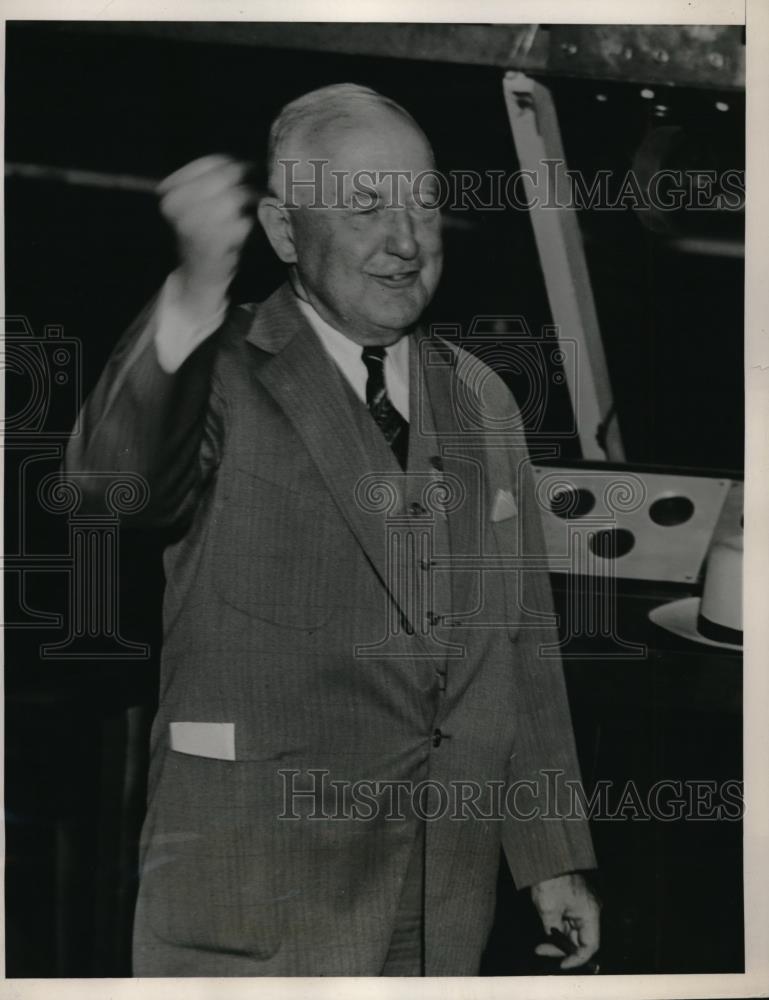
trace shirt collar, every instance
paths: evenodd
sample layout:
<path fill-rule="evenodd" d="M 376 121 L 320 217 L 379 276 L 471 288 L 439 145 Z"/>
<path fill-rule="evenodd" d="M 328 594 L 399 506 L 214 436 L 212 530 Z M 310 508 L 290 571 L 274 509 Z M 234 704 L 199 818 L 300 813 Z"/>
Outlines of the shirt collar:
<path fill-rule="evenodd" d="M 361 360 L 361 346 L 357 344 L 325 321 L 309 302 L 297 297 L 296 301 L 299 308 L 316 334 L 320 339 L 326 349 L 334 359 L 347 365 Z"/>
<path fill-rule="evenodd" d="M 296 301 L 299 308 L 331 357 L 341 369 L 353 386 L 359 396 L 365 399 L 365 389 L 366 371 L 362 358 L 362 347 L 326 322 L 318 313 L 311 304 L 297 296 Z M 386 348 L 388 364 L 385 369 L 392 372 L 392 377 L 387 383 L 394 404 L 403 412 L 408 406 L 409 356 L 409 336 L 403 336 L 395 343 Z"/>

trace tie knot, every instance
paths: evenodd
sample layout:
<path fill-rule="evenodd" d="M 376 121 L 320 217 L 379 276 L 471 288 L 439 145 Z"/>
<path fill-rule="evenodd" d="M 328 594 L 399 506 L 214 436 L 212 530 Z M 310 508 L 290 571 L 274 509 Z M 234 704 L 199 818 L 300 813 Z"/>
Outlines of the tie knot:
<path fill-rule="evenodd" d="M 384 346 L 377 345 L 364 347 L 362 351 L 362 359 L 364 363 L 368 368 L 371 362 L 375 362 L 382 364 L 384 361 L 386 350 Z"/>

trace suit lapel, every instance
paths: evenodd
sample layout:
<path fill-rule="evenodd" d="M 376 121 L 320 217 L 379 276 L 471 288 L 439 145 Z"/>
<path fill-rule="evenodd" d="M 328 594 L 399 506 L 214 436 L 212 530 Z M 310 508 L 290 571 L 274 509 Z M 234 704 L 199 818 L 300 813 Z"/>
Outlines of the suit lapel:
<path fill-rule="evenodd" d="M 294 297 L 288 285 L 284 285 L 261 306 L 245 340 L 270 355 L 255 368 L 256 377 L 281 408 L 300 436 L 344 518 L 383 583 L 387 586 L 384 515 L 368 512 L 358 499 L 362 482 L 372 471 L 371 458 L 366 451 L 340 373 L 295 304 Z"/>

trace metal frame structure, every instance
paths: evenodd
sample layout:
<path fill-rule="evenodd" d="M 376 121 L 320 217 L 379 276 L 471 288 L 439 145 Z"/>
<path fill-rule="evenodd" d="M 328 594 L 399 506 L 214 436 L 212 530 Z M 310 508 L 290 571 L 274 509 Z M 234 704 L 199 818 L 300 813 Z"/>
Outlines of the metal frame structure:
<path fill-rule="evenodd" d="M 516 150 L 530 195 L 530 216 L 542 268 L 553 321 L 560 339 L 569 339 L 577 343 L 576 363 L 573 370 L 564 370 L 572 402 L 583 458 L 591 460 L 624 461 L 624 452 L 616 419 L 608 370 L 578 222 L 574 208 L 551 206 L 549 197 L 542 199 L 553 179 L 546 162 L 566 164 L 555 107 L 548 89 L 523 73 L 509 72 L 503 78 L 503 91 Z M 558 173 L 559 197 L 566 195 L 564 204 L 569 205 L 570 180 L 562 168 Z"/>
<path fill-rule="evenodd" d="M 249 21 L 160 21 L 101 21 L 59 22 L 60 30 L 303 51 L 322 51 L 343 54 L 498 67 L 546 75 L 683 86 L 725 91 L 745 89 L 745 28 L 738 24 L 715 25 L 448 23 Z"/>

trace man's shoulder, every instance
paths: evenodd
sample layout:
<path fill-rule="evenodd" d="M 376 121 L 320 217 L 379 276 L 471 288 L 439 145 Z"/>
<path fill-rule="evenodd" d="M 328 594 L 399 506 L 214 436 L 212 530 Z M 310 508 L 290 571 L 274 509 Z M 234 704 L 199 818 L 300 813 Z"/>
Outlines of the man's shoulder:
<path fill-rule="evenodd" d="M 253 329 L 263 315 L 269 299 L 263 301 L 241 302 L 230 306 L 224 321 L 218 332 L 220 350 L 226 354 L 239 353 L 246 349 L 246 340 Z"/>
<path fill-rule="evenodd" d="M 490 416 L 507 416 L 518 411 L 518 406 L 511 390 L 489 364 L 476 354 L 462 347 L 460 343 L 435 335 L 431 339 L 450 353 L 453 377 L 462 383 L 463 391 L 469 393 L 483 410 Z"/>
<path fill-rule="evenodd" d="M 234 305 L 229 309 L 226 321 L 221 329 L 222 342 L 226 347 L 242 349 L 244 342 L 249 341 L 252 346 L 262 349 L 270 354 L 277 353 L 306 325 L 288 284 L 284 282 L 263 300 L 247 302 Z"/>

